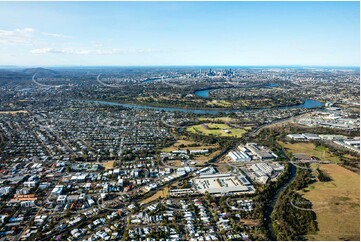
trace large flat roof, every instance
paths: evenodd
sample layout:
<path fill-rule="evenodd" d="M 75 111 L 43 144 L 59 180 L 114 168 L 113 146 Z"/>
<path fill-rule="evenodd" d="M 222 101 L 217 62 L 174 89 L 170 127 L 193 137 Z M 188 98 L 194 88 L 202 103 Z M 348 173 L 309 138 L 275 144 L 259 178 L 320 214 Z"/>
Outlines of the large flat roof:
<path fill-rule="evenodd" d="M 198 178 L 194 178 L 194 183 L 196 187 L 199 192 L 203 193 L 207 192 L 211 194 L 217 193 L 240 192 L 247 192 L 251 190 L 247 187 L 249 186 L 244 186 L 240 180 L 234 175 L 232 175 L 228 173 L 223 173 L 225 174 L 217 174 L 201 176 Z"/>

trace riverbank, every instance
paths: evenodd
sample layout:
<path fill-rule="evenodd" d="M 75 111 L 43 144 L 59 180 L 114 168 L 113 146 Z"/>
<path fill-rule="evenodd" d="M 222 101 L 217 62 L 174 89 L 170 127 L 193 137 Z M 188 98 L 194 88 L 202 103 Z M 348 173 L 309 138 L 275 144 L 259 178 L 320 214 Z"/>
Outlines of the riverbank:
<path fill-rule="evenodd" d="M 270 239 L 272 240 L 276 240 L 276 234 L 273 226 L 273 222 L 271 218 L 271 216 L 274 210 L 274 208 L 278 200 L 282 194 L 286 189 L 294 180 L 296 176 L 297 172 L 297 169 L 293 164 L 289 163 L 290 168 L 289 177 L 285 183 L 280 187 L 277 189 L 265 211 L 265 220 L 266 226 L 268 230 Z"/>
<path fill-rule="evenodd" d="M 235 86 L 217 87 L 212 87 L 195 90 L 194 93 L 196 96 L 204 98 L 209 98 L 209 92 L 213 90 L 225 89 L 238 88 L 272 88 L 277 87 L 280 85 L 278 84 L 272 83 L 270 84 L 262 85 L 244 86 Z"/>
<path fill-rule="evenodd" d="M 323 107 L 323 103 L 316 101 L 317 100 L 304 99 L 304 103 L 301 105 L 297 105 L 284 107 L 266 108 L 261 108 L 235 109 L 200 109 L 169 107 L 159 107 L 143 105 L 131 103 L 121 102 L 117 102 L 97 100 L 77 100 L 75 101 L 91 102 L 99 104 L 114 106 L 121 106 L 127 108 L 144 109 L 148 109 L 161 111 L 180 112 L 185 112 L 197 114 L 209 114 L 213 115 L 221 113 L 232 113 L 241 111 L 246 112 L 257 110 L 270 110 L 289 109 L 298 108 L 313 109 Z"/>

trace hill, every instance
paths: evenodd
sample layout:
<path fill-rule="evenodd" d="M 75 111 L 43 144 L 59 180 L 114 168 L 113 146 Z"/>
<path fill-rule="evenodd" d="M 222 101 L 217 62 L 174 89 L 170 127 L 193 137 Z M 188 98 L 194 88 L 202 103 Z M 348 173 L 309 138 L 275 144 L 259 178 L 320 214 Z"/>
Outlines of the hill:
<path fill-rule="evenodd" d="M 39 67 L 37 68 L 28 68 L 23 70 L 22 73 L 29 75 L 34 75 L 36 73 L 39 75 L 55 76 L 59 73 L 53 70 Z"/>

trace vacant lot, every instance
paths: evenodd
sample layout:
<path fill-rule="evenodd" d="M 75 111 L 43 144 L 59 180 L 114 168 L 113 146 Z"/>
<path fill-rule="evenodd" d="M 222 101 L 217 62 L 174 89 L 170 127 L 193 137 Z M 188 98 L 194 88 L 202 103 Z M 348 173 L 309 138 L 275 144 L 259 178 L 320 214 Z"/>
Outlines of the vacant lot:
<path fill-rule="evenodd" d="M 0 115 L 3 114 L 13 114 L 24 113 L 28 113 L 28 111 L 24 110 L 20 110 L 18 111 L 0 111 Z"/>
<path fill-rule="evenodd" d="M 217 150 L 207 155 L 197 155 L 193 157 L 193 160 L 197 162 L 197 165 L 202 165 L 210 160 L 217 155 L 219 155 L 221 152 L 221 150 Z"/>
<path fill-rule="evenodd" d="M 188 150 L 186 149 L 193 150 L 207 149 L 214 148 L 219 148 L 219 146 L 217 145 L 204 145 L 199 142 L 191 141 L 192 140 L 178 139 L 173 145 L 162 149 L 162 152 L 171 152 L 171 151 L 180 149 L 181 150 Z M 192 147 L 189 147 L 190 146 Z"/>
<path fill-rule="evenodd" d="M 196 162 L 198 166 L 199 165 L 203 165 L 203 164 L 208 161 L 221 152 L 220 146 L 216 144 L 217 145 L 208 145 L 197 142 L 190 140 L 186 140 L 183 136 L 182 139 L 177 140 L 172 146 L 166 147 L 161 150 L 163 152 L 170 152 L 176 150 L 190 150 L 217 149 L 212 152 L 208 154 L 202 155 L 194 155 L 193 159 L 192 160 Z M 169 163 L 169 165 L 177 166 L 181 166 L 178 164 L 174 165 Z"/>
<path fill-rule="evenodd" d="M 159 198 L 165 198 L 169 196 L 169 188 L 165 187 L 167 188 L 163 188 L 163 189 L 158 191 L 152 196 L 143 200 L 141 203 L 145 203 L 143 204 L 149 203 Z"/>
<path fill-rule="evenodd" d="M 242 137 L 247 131 L 245 129 L 233 128 L 226 124 L 207 123 L 207 124 L 194 125 L 187 128 L 187 131 L 195 133 L 198 133 L 206 135 L 211 135 L 225 137 L 234 137 L 234 136 L 238 138 Z"/>
<path fill-rule="evenodd" d="M 168 147 L 162 149 L 163 152 L 167 152 L 181 148 L 179 147 L 181 146 L 185 146 L 185 147 L 190 145 L 194 145 L 195 143 L 194 141 L 182 139 L 180 139 L 176 141 L 172 146 Z"/>
<path fill-rule="evenodd" d="M 306 192 L 302 191 L 303 196 L 312 202 L 314 211 L 316 213 L 319 230 L 316 234 L 307 235 L 309 240 L 355 240 L 359 241 L 360 237 L 360 176 L 336 164 L 322 164 L 319 168 L 333 179 L 329 182 L 317 182 L 309 186 Z"/>
<path fill-rule="evenodd" d="M 293 153 L 302 153 L 319 158 L 322 161 L 329 161 L 334 162 L 336 163 L 340 161 L 339 157 L 334 155 L 333 154 L 329 152 L 328 148 L 323 146 L 318 146 L 316 147 L 313 143 L 309 142 L 298 142 L 293 144 L 289 143 L 288 143 L 278 142 L 289 151 Z"/>
<path fill-rule="evenodd" d="M 183 167 L 184 165 L 183 166 L 181 160 L 168 160 L 166 161 L 167 165 L 178 167 Z"/>
<path fill-rule="evenodd" d="M 104 166 L 106 170 L 113 169 L 114 167 L 115 160 L 110 160 L 112 161 L 109 161 L 101 163 L 101 165 L 103 165 Z"/>

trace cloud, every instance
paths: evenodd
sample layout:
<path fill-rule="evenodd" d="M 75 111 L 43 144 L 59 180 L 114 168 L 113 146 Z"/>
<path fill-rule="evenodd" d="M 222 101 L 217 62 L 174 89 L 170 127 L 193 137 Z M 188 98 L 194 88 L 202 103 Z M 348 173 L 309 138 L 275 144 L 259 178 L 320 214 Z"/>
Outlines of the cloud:
<path fill-rule="evenodd" d="M 149 49 L 77 49 L 71 48 L 61 49 L 45 48 L 41 48 L 39 49 L 35 49 L 31 50 L 31 53 L 36 54 L 61 54 L 82 55 L 115 55 L 134 54 L 158 53 L 162 52 L 161 50 Z"/>
<path fill-rule="evenodd" d="M 40 42 L 44 42 L 44 36 L 50 37 L 53 38 L 71 38 L 71 36 L 55 33 L 39 32 L 32 28 L 21 28 L 23 29 L 17 28 L 19 29 L 11 30 L 1 30 L 0 28 L 0 44 L 5 45 L 33 45 Z"/>
<path fill-rule="evenodd" d="M 41 32 L 42 35 L 51 37 L 56 38 L 72 38 L 72 36 L 65 35 L 61 34 L 53 33 Z"/>
<path fill-rule="evenodd" d="M 31 28 L 22 28 L 24 29 L 6 30 L 0 30 L 0 44 L 7 44 L 14 45 L 12 44 L 25 45 L 29 45 L 33 43 L 34 39 L 34 34 L 35 30 Z"/>
<path fill-rule="evenodd" d="M 55 50 L 51 48 L 41 48 L 39 49 L 35 49 L 31 50 L 31 53 L 36 54 L 43 54 L 52 53 L 56 53 L 56 50 Z"/>

